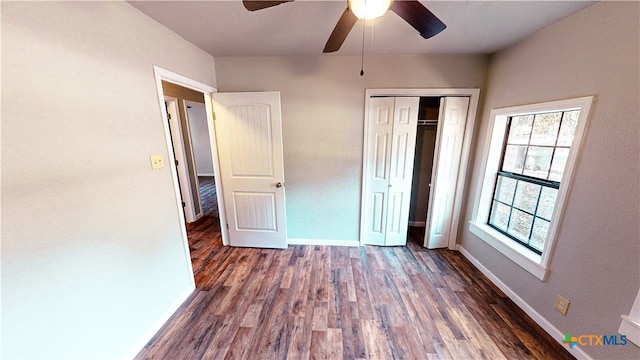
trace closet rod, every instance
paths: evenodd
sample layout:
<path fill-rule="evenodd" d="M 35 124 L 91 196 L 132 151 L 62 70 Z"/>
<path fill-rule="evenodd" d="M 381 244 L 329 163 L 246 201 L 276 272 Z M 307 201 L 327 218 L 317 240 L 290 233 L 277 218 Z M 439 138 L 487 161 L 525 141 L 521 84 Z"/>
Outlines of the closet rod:
<path fill-rule="evenodd" d="M 438 120 L 418 120 L 418 125 L 436 125 L 438 124 Z"/>

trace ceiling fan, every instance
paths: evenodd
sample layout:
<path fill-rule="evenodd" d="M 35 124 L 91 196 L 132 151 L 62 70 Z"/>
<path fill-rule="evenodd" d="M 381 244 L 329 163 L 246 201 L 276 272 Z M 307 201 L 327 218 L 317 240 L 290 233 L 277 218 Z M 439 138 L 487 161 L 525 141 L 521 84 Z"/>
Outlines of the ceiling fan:
<path fill-rule="evenodd" d="M 422 37 L 426 39 L 435 36 L 446 28 L 446 25 L 417 0 L 348 0 L 348 5 L 342 15 L 339 19 L 324 48 L 323 53 L 328 53 L 337 51 L 341 46 L 358 19 L 372 19 L 383 15 L 387 10 L 391 10 L 398 15 L 418 31 Z M 293 0 L 257 1 L 249 0 L 243 0 L 243 4 L 247 10 L 252 11 L 260 10 L 293 1 Z M 374 10 L 369 7 L 372 5 L 380 6 Z"/>

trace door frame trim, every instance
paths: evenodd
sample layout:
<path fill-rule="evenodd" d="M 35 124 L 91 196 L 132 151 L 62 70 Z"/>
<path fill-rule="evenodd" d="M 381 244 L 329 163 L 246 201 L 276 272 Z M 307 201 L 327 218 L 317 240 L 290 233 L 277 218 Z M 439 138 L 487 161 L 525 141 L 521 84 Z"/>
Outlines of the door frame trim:
<path fill-rule="evenodd" d="M 214 176 L 219 179 L 220 173 L 215 136 L 214 121 L 210 94 L 217 92 L 216 88 L 154 65 L 153 67 L 154 77 L 156 84 L 156 91 L 158 95 L 158 104 L 161 110 L 162 121 L 165 139 L 165 143 L 170 163 L 176 161 L 171 150 L 171 138 L 168 121 L 164 107 L 164 92 L 162 86 L 162 81 L 168 82 L 203 93 L 208 124 L 209 136 L 211 143 L 211 153 L 214 170 Z M 170 170 L 174 189 L 175 204 L 177 212 L 177 221 L 179 222 L 181 235 L 185 252 L 185 260 L 188 265 L 190 272 L 190 280 L 192 288 L 195 288 L 195 281 L 191 259 L 185 223 L 178 182 L 178 175 L 174 166 L 169 166 Z M 216 195 L 218 200 L 219 218 L 223 245 L 227 245 L 227 238 L 226 227 L 222 225 L 227 223 L 224 214 L 224 201 L 220 181 L 216 181 Z"/>
<path fill-rule="evenodd" d="M 170 132 L 170 136 L 173 137 L 173 153 L 174 159 L 180 163 L 179 167 L 183 167 L 183 171 L 177 170 L 177 176 L 179 183 L 179 188 L 182 196 L 182 200 L 185 204 L 183 208 L 184 216 L 187 223 L 192 222 L 197 220 L 197 214 L 195 213 L 192 193 L 187 170 L 186 165 L 187 164 L 184 146 L 184 136 L 181 131 L 180 124 L 181 117 L 178 108 L 178 98 L 165 95 L 164 98 L 167 105 L 167 112 L 173 117 L 167 120 L 169 124 Z M 176 162 L 168 162 L 172 165 Z"/>
<path fill-rule="evenodd" d="M 364 245 L 364 214 L 364 210 L 368 186 L 367 181 L 364 175 L 368 166 L 366 152 L 368 148 L 369 114 L 370 98 L 380 96 L 397 97 L 408 96 L 431 97 L 462 96 L 468 96 L 470 101 L 465 130 L 461 157 L 456 186 L 453 208 L 453 216 L 451 226 L 456 231 L 451 231 L 448 241 L 448 248 L 453 250 L 457 249 L 456 239 L 462 208 L 462 197 L 466 183 L 470 154 L 478 108 L 480 88 L 448 88 L 398 89 L 383 88 L 381 89 L 365 89 L 365 96 L 363 146 L 362 181 L 360 217 L 360 237 L 359 242 L 361 246 Z"/>

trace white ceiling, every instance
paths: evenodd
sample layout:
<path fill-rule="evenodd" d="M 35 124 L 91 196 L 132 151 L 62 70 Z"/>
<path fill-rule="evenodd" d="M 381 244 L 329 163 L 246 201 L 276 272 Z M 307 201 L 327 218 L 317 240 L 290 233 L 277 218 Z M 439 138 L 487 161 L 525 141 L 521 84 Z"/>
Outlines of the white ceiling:
<path fill-rule="evenodd" d="M 347 0 L 300 0 L 253 12 L 246 11 L 240 0 L 210 0 L 206 1 L 127 1 L 133 6 L 213 56 L 273 56 L 320 55 L 329 36 L 347 4 Z M 432 38 L 424 40 L 408 23 L 389 10 L 383 17 L 366 23 L 365 44 L 365 54 L 398 55 L 489 54 L 518 42 L 535 32 L 592 5 L 595 1 L 420 1 L 448 26 L 444 31 Z M 336 55 L 357 55 L 361 54 L 363 25 L 361 19 L 353 29 Z"/>

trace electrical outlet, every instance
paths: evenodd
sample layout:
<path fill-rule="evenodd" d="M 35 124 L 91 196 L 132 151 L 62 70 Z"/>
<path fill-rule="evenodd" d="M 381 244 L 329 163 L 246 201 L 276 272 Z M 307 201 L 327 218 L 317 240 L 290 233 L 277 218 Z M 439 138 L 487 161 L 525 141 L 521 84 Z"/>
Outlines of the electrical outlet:
<path fill-rule="evenodd" d="M 164 167 L 164 163 L 163 160 L 162 155 L 151 155 L 150 157 L 152 168 L 153 169 L 159 169 Z"/>
<path fill-rule="evenodd" d="M 559 311 L 562 315 L 566 316 L 570 303 L 568 300 L 559 295 L 558 295 L 555 300 L 554 307 L 557 311 Z"/>

